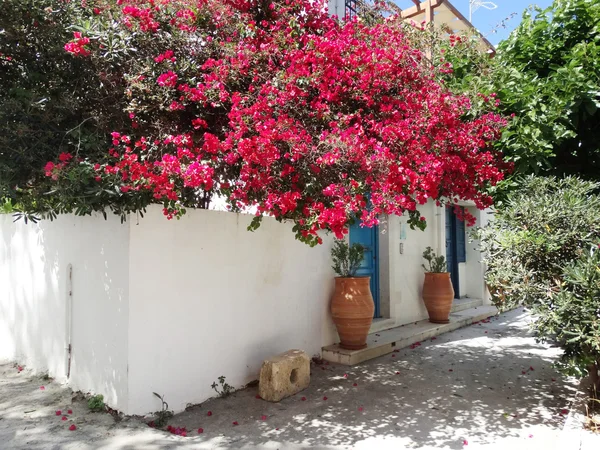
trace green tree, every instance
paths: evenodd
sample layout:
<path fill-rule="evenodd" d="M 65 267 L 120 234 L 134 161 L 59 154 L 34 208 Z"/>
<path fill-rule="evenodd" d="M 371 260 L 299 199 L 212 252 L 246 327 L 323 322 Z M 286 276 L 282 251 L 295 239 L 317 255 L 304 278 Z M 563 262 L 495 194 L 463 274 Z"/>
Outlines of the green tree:
<path fill-rule="evenodd" d="M 454 93 L 469 93 L 478 106 L 472 112 L 488 108 L 498 100 L 498 111 L 511 119 L 496 146 L 513 165 L 515 176 L 527 174 L 579 175 L 589 179 L 600 179 L 600 3 L 595 0 L 555 0 L 552 6 L 544 10 L 534 7 L 526 11 L 520 24 L 505 41 L 500 43 L 496 55 L 492 57 L 484 52 L 475 36 L 463 35 L 444 39 L 439 33 L 428 39 L 439 44 L 433 46 L 433 63 L 439 65 L 449 64 L 450 70 L 443 76 L 446 83 Z"/>
<path fill-rule="evenodd" d="M 534 7 L 526 12 L 521 23 L 499 47 L 497 57 L 499 68 L 494 84 L 501 103 L 501 110 L 506 114 L 515 114 L 499 145 L 515 163 L 519 172 L 537 173 L 547 171 L 558 175 L 579 174 L 587 178 L 600 178 L 600 3 L 595 0 L 555 0 L 552 6 L 544 10 Z"/>

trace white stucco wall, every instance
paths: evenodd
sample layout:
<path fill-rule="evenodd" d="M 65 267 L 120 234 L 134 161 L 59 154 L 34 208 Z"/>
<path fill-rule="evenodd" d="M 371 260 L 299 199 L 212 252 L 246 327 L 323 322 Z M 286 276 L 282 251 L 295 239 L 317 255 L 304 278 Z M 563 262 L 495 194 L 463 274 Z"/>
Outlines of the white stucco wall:
<path fill-rule="evenodd" d="M 301 348 L 311 355 L 320 353 L 322 346 L 333 343 L 337 338 L 329 314 L 329 303 L 334 281 L 330 257 L 331 238 L 326 238 L 324 245 L 311 248 L 295 240 L 290 226 L 266 217 L 256 233 L 245 230 L 253 216 L 208 210 L 190 210 L 181 220 L 166 221 L 159 207 L 151 207 L 145 217 L 131 227 L 130 252 L 129 403 L 128 412 L 135 414 L 159 410 L 160 404 L 151 392 L 161 393 L 174 411 L 184 410 L 186 403 L 197 403 L 215 395 L 210 386 L 221 375 L 226 376 L 228 384 L 238 387 L 256 379 L 262 362 L 265 358 L 292 348 Z"/>
<path fill-rule="evenodd" d="M 422 252 L 429 246 L 439 253 L 438 246 L 439 214 L 444 213 L 432 203 L 428 203 L 419 209 L 427 221 L 428 225 L 425 231 L 417 230 L 411 230 L 407 223 L 408 217 L 391 216 L 387 219 L 387 231 L 389 235 L 389 250 L 390 318 L 395 319 L 395 324 L 399 325 L 421 320 L 427 317 L 427 312 L 421 298 L 422 285 L 424 277 Z M 405 227 L 405 236 L 402 236 L 402 227 Z M 400 254 L 400 244 L 402 244 L 403 250 Z"/>
<path fill-rule="evenodd" d="M 421 297 L 424 272 L 421 266 L 424 262 L 422 254 L 427 246 L 431 246 L 437 254 L 445 254 L 445 212 L 443 207 L 437 207 L 432 201 L 421 207 L 420 211 L 427 221 L 426 231 L 412 230 L 406 225 L 408 217 L 388 217 L 382 227 L 383 232 L 388 234 L 387 238 L 389 253 L 381 252 L 382 265 L 387 265 L 389 272 L 389 279 L 381 276 L 382 291 L 389 286 L 389 326 L 401 325 L 428 318 L 427 312 Z M 466 263 L 459 263 L 460 296 L 487 300 L 483 278 L 484 270 L 477 242 L 469 242 L 468 233 L 471 228 L 467 228 Z M 489 210 L 481 211 L 465 203 L 470 213 L 476 217 L 478 227 L 488 222 Z M 405 227 L 404 236 L 401 230 Z M 402 243 L 402 253 L 399 251 Z"/>
<path fill-rule="evenodd" d="M 45 372 L 61 381 L 66 381 L 69 304 L 69 264 L 72 268 L 72 290 L 71 329 L 72 355 L 70 384 L 74 389 L 101 393 L 112 407 L 123 410 L 127 404 L 127 347 L 128 299 L 128 224 L 122 225 L 117 217 L 111 217 L 106 221 L 100 217 L 86 217 L 62 216 L 53 222 L 43 220 L 37 224 L 19 222 L 13 223 L 10 215 L 0 215 L 0 359 L 15 360 L 39 372 Z"/>

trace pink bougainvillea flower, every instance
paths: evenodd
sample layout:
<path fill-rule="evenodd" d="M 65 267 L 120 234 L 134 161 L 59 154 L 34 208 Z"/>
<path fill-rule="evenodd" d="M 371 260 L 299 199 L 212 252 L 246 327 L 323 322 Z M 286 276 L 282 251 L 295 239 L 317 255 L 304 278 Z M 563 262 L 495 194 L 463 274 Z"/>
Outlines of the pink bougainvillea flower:
<path fill-rule="evenodd" d="M 198 428 L 197 432 L 199 433 L 197 434 L 202 434 L 204 432 L 203 428 Z"/>
<path fill-rule="evenodd" d="M 562 409 L 560 412 L 561 415 L 567 415 L 569 411 L 566 409 Z"/>
<path fill-rule="evenodd" d="M 57 410 L 56 412 L 55 410 L 55 415 L 58 416 L 62 415 L 62 414 L 61 410 Z"/>
<path fill-rule="evenodd" d="M 526 371 L 522 371 L 522 375 L 526 375 L 528 373 Z"/>
<path fill-rule="evenodd" d="M 303 396 L 301 399 L 301 401 L 306 401 L 307 400 L 306 397 Z"/>
<path fill-rule="evenodd" d="M 528 438 L 529 436 L 529 438 L 533 438 L 533 434 L 529 434 Z"/>
<path fill-rule="evenodd" d="M 359 385 L 357 383 L 353 383 L 353 386 L 356 387 Z"/>
<path fill-rule="evenodd" d="M 265 421 L 266 419 L 267 421 L 267 416 L 266 415 L 262 415 L 261 418 L 261 420 Z"/>
<path fill-rule="evenodd" d="M 463 446 L 467 446 L 468 444 L 468 442 L 465 438 L 463 441 Z"/>
<path fill-rule="evenodd" d="M 40 386 L 40 390 L 45 390 L 45 386 Z"/>
<path fill-rule="evenodd" d="M 362 412 L 363 411 L 363 407 L 359 407 L 358 410 L 360 412 Z"/>
<path fill-rule="evenodd" d="M 72 414 L 73 412 L 70 408 L 67 412 L 68 414 Z"/>
<path fill-rule="evenodd" d="M 534 371 L 534 369 L 531 365 L 529 368 L 530 371 Z"/>
<path fill-rule="evenodd" d="M 233 421 L 232 424 L 233 425 L 235 426 L 239 425 L 238 421 Z"/>
<path fill-rule="evenodd" d="M 207 414 L 207 416 L 212 416 L 212 411 L 208 411 Z"/>
<path fill-rule="evenodd" d="M 346 378 L 349 376 L 346 374 L 343 375 L 345 379 Z"/>
<path fill-rule="evenodd" d="M 71 426 L 69 428 L 70 431 L 73 431 L 77 429 L 77 428 L 75 424 L 71 424 Z"/>
<path fill-rule="evenodd" d="M 438 338 L 434 336 L 434 337 L 431 338 L 432 341 L 437 339 Z"/>
<path fill-rule="evenodd" d="M 17 366 L 17 371 L 19 372 L 23 371 L 23 367 L 21 366 Z"/>
<path fill-rule="evenodd" d="M 64 421 L 68 420 L 67 416 L 63 416 L 61 420 Z"/>
<path fill-rule="evenodd" d="M 260 395 L 258 394 L 256 394 L 255 397 L 257 399 L 262 399 Z"/>
<path fill-rule="evenodd" d="M 401 373 L 398 371 L 396 371 L 396 375 L 399 375 Z"/>
<path fill-rule="evenodd" d="M 551 378 L 551 381 L 554 382 L 557 380 L 555 378 Z"/>
<path fill-rule="evenodd" d="M 328 397 L 324 396 L 323 399 L 324 401 L 328 400 Z"/>

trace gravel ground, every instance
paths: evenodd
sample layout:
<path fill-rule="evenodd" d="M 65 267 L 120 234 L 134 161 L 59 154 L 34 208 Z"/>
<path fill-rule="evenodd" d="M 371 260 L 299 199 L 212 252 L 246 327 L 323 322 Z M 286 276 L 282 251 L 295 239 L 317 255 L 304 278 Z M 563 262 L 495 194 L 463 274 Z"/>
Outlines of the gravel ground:
<path fill-rule="evenodd" d="M 304 391 L 275 405 L 256 398 L 258 388 L 248 388 L 223 399 L 212 399 L 170 419 L 169 426 L 187 430 L 185 437 L 149 427 L 142 418 L 128 417 L 117 420 L 110 414 L 90 412 L 84 399 L 63 386 L 19 368 L 14 362 L 0 364 L 0 449 L 203 449 L 207 448 L 330 449 L 472 449 L 539 449 L 600 448 L 600 437 L 571 428 L 569 434 L 563 431 L 574 400 L 580 392 L 576 383 L 558 374 L 552 364 L 560 354 L 559 348 L 536 343 L 528 328 L 529 316 L 521 310 L 516 310 L 475 325 L 455 331 L 354 367 L 313 364 L 311 386 Z"/>

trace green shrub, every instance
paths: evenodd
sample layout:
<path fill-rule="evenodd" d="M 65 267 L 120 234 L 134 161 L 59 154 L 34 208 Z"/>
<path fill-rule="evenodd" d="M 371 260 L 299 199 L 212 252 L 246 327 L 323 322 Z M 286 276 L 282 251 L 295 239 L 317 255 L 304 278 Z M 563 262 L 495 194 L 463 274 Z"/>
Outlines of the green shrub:
<path fill-rule="evenodd" d="M 569 177 L 563 179 L 530 176 L 522 180 L 521 188 L 510 194 L 489 225 L 476 231 L 476 235 L 480 239 L 487 266 L 486 280 L 495 304 L 501 309 L 524 305 L 530 308 L 537 319 L 533 325 L 540 339 L 556 339 L 564 348 L 563 366 L 571 373 L 583 375 L 587 372 L 589 364 L 599 358 L 598 330 L 600 317 L 600 297 L 596 294 L 599 284 L 593 273 L 597 268 L 597 254 L 590 255 L 588 251 L 600 241 L 600 196 L 597 194 L 600 184 Z"/>
<path fill-rule="evenodd" d="M 336 240 L 331 252 L 333 263 L 332 267 L 336 274 L 341 277 L 354 277 L 363 259 L 365 249 L 361 244 L 355 243 L 351 246 L 344 240 Z"/>
<path fill-rule="evenodd" d="M 88 407 L 91 411 L 96 412 L 101 412 L 105 410 L 105 405 L 103 395 L 98 394 L 100 395 L 91 396 L 88 401 Z"/>
<path fill-rule="evenodd" d="M 536 328 L 544 336 L 554 335 L 564 349 L 564 353 L 561 365 L 566 372 L 572 375 L 583 377 L 591 368 L 593 376 L 600 368 L 600 250 L 596 244 L 589 253 L 584 254 L 566 268 L 563 277 L 563 281 L 559 292 L 553 298 L 553 302 L 549 309 L 548 314 L 541 315 L 536 322 Z M 595 383 L 600 387 L 596 378 Z"/>

